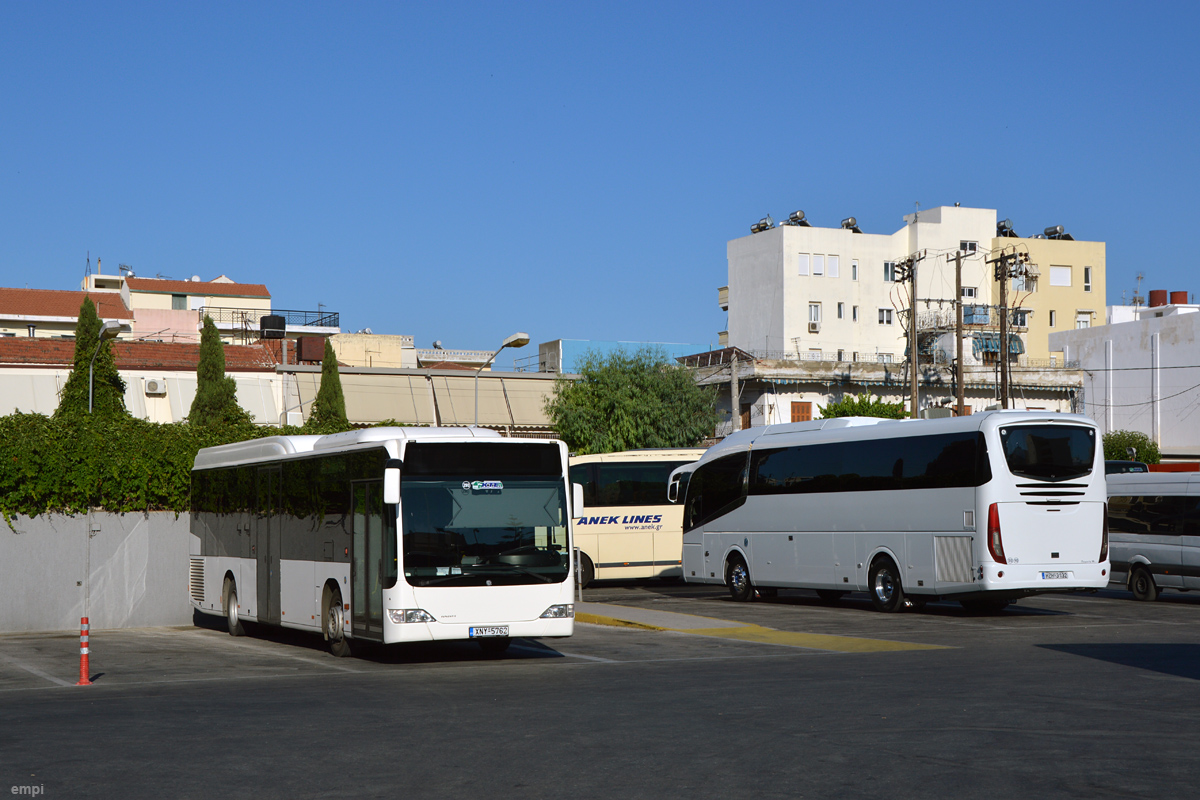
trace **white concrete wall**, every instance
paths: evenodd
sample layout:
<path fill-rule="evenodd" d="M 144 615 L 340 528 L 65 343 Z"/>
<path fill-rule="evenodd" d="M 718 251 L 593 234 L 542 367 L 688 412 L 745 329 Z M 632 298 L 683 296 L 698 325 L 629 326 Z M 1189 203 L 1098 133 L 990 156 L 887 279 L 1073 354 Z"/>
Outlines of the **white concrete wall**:
<path fill-rule="evenodd" d="M 1105 433 L 1114 430 L 1136 430 L 1147 434 L 1166 452 L 1189 451 L 1200 454 L 1200 313 L 1185 313 L 1097 327 L 1056 332 L 1050 335 L 1050 350 L 1063 350 L 1068 360 L 1078 360 L 1086 375 L 1086 413 L 1098 422 Z"/>
<path fill-rule="evenodd" d="M 35 631 L 78 630 L 84 609 L 90 529 L 100 528 L 90 539 L 90 600 L 87 611 L 93 629 L 191 624 L 192 614 L 188 599 L 188 563 L 189 515 L 159 512 L 150 514 L 138 514 L 52 515 L 14 518 L 12 526 L 0 523 L 0 633 Z"/>
<path fill-rule="evenodd" d="M 120 370 L 121 377 L 126 381 L 125 406 L 133 416 L 159 423 L 179 422 L 186 418 L 196 391 L 196 371 Z M 68 368 L 11 367 L 0 372 L 0 416 L 18 412 L 52 415 L 58 407 L 59 395 L 70 373 Z M 283 405 L 284 377 L 276 373 L 226 373 L 236 380 L 238 404 L 251 413 L 255 424 L 279 424 Z M 166 394 L 146 395 L 147 379 L 160 379 L 166 386 Z"/>

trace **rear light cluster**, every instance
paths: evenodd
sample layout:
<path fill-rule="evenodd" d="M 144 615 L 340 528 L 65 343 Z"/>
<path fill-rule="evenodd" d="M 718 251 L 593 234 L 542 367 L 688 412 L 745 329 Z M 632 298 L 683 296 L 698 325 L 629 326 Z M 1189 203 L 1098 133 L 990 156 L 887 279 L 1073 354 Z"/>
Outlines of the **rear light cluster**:
<path fill-rule="evenodd" d="M 988 549 L 994 561 L 1001 564 L 1007 564 L 1003 546 L 998 508 L 998 503 L 992 503 L 989 508 L 988 517 L 987 535 Z"/>
<path fill-rule="evenodd" d="M 1103 562 L 1108 559 L 1109 541 L 1109 529 L 1107 517 L 1107 502 L 1103 507 L 1103 517 L 1102 540 L 1101 548 L 1099 557 L 1099 561 Z"/>

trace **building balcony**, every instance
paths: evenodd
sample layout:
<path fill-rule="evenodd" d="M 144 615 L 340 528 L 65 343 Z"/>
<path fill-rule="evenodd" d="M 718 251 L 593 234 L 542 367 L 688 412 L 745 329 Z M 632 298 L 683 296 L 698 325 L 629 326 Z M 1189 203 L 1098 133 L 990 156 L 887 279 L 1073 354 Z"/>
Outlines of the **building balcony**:
<path fill-rule="evenodd" d="M 284 317 L 287 331 L 293 333 L 310 333 L 330 335 L 340 333 L 340 316 L 339 312 L 273 309 L 269 310 L 225 307 L 205 307 L 199 309 L 201 320 L 207 315 L 220 330 L 240 330 L 259 331 L 261 316 L 272 315 Z"/>
<path fill-rule="evenodd" d="M 729 303 L 729 293 L 728 286 L 718 288 L 718 305 L 723 310 L 728 311 Z"/>

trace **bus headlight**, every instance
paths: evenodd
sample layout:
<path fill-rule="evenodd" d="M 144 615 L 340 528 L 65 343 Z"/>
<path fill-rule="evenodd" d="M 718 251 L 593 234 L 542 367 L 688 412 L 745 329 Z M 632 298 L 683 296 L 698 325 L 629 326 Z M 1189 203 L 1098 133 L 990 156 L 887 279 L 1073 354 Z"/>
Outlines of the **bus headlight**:
<path fill-rule="evenodd" d="M 388 614 L 391 621 L 395 624 L 429 622 L 436 622 L 436 619 L 426 611 L 422 609 L 389 609 Z"/>
<path fill-rule="evenodd" d="M 559 605 L 552 605 L 539 617 L 544 619 L 563 618 L 574 618 L 574 608 L 573 604 L 563 604 Z"/>

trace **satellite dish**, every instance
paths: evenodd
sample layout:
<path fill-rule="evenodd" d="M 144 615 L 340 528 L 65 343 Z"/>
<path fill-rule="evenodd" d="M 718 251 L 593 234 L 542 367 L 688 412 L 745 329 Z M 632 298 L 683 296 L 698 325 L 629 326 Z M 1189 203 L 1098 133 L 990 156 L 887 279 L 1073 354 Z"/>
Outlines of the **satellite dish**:
<path fill-rule="evenodd" d="M 432 344 L 433 349 L 439 350 L 444 349 L 443 345 L 441 340 L 435 340 Z"/>
<path fill-rule="evenodd" d="M 193 282 L 200 282 L 200 277 L 197 275 L 193 275 L 190 280 Z"/>

